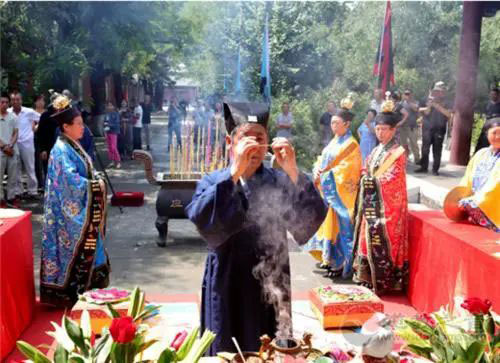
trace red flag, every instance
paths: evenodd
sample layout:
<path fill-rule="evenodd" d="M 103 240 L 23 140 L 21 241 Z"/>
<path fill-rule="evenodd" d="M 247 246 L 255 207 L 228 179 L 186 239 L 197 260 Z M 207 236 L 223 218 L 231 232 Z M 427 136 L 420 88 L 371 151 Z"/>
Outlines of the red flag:
<path fill-rule="evenodd" d="M 378 87 L 381 88 L 384 93 L 389 87 L 389 83 L 395 85 L 392 46 L 392 30 L 391 21 L 392 13 L 390 0 L 387 1 L 384 22 L 378 48 L 373 70 L 373 75 L 378 76 Z"/>

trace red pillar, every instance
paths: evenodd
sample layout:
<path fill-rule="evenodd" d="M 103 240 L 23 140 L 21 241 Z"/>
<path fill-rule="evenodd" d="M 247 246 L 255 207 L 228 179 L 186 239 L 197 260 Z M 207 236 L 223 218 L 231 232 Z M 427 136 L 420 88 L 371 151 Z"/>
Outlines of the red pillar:
<path fill-rule="evenodd" d="M 476 96 L 476 84 L 479 56 L 480 41 L 482 17 L 482 4 L 478 1 L 463 1 L 463 16 L 460 45 L 456 93 L 454 107 L 455 112 L 453 122 L 450 163 L 460 165 L 467 165 L 469 159 L 473 120 L 473 108 Z"/>

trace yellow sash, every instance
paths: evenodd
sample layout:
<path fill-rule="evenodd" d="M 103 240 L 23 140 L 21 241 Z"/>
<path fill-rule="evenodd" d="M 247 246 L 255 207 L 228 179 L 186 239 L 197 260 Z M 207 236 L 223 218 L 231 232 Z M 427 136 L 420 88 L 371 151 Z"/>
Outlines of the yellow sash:
<path fill-rule="evenodd" d="M 333 161 L 331 161 L 329 165 L 323 169 L 323 172 L 327 171 L 335 167 L 340 162 L 348 155 L 356 149 L 357 145 L 356 143 L 351 140 L 349 144 L 344 148 L 338 154 Z M 318 179 L 315 183 L 316 187 L 318 187 L 319 189 L 320 179 Z"/>
<path fill-rule="evenodd" d="M 401 146 L 399 146 L 395 151 L 391 153 L 391 154 L 381 165 L 374 173 L 374 177 L 379 177 L 387 171 L 392 165 L 405 151 L 405 149 Z"/>

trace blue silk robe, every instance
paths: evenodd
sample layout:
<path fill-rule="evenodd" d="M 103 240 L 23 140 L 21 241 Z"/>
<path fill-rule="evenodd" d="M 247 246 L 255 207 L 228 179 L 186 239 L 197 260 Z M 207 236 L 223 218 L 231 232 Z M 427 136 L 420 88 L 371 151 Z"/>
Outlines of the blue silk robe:
<path fill-rule="evenodd" d="M 275 309 L 264 297 L 266 293 L 262 281 L 271 281 L 283 296 L 282 306 L 286 308 L 285 315 L 291 313 L 290 271 L 286 230 L 290 232 L 299 244 L 305 244 L 318 228 L 326 214 L 326 207 L 314 185 L 305 175 L 300 175 L 298 182 L 295 186 L 285 173 L 262 166 L 242 185 L 240 181 L 235 185 L 232 181 L 229 168 L 223 169 L 206 176 L 199 182 L 191 203 L 185 208 L 189 219 L 194 222 L 209 246 L 202 286 L 202 303 L 201 320 L 202 330 L 207 329 L 215 332 L 217 336 L 208 353 L 212 355 L 221 351 L 236 352 L 231 337 L 235 337 L 244 351 L 257 351 L 260 346 L 259 337 L 264 334 L 274 336 L 278 328 Z M 269 277 L 274 272 L 277 279 Z"/>
<path fill-rule="evenodd" d="M 41 260 L 40 293 L 42 302 L 61 306 L 70 306 L 75 302 L 79 294 L 90 288 L 107 286 L 109 267 L 108 259 L 103 243 L 106 212 L 106 191 L 102 191 L 95 175 L 90 158 L 79 144 L 62 134 L 57 140 L 50 154 L 45 195 Z"/>

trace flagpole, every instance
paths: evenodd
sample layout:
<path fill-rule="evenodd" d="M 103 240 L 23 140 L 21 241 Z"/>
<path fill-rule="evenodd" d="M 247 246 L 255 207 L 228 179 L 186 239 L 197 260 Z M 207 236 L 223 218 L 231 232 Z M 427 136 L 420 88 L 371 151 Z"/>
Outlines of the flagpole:
<path fill-rule="evenodd" d="M 379 50 L 378 68 L 377 81 L 377 87 L 381 87 L 381 82 L 380 77 L 381 73 L 382 57 L 384 44 L 385 24 L 387 13 L 387 11 L 389 0 L 386 3 L 386 7 L 384 13 L 383 19 L 382 30 L 380 35 Z"/>
<path fill-rule="evenodd" d="M 271 104 L 271 88 L 270 69 L 269 42 L 268 19 L 268 13 L 266 8 L 264 31 L 262 41 L 261 71 L 261 93 L 266 103 Z"/>

